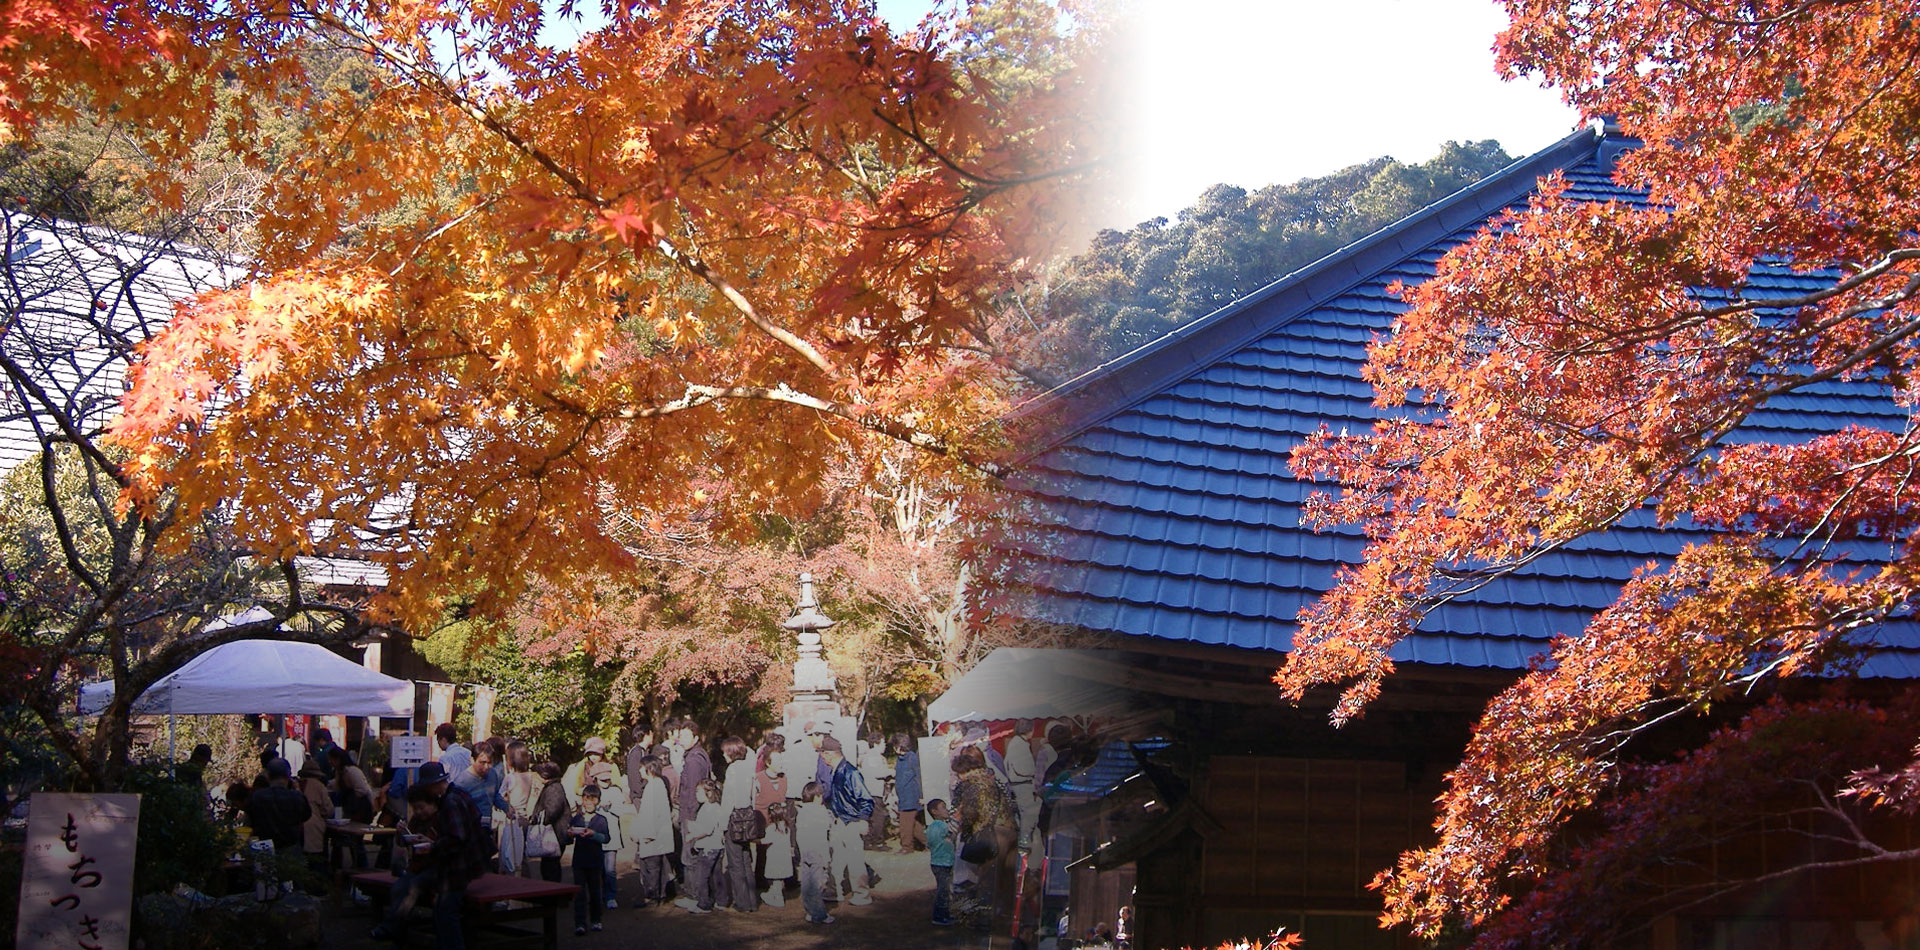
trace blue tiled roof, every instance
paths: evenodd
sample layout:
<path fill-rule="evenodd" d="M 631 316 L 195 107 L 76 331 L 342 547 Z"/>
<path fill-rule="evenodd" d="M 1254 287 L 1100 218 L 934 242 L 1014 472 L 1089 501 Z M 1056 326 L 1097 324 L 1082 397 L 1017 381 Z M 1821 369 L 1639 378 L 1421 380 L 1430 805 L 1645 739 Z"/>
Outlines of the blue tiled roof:
<path fill-rule="evenodd" d="M 1151 738 L 1143 740 L 1110 742 L 1101 747 L 1093 764 L 1059 778 L 1051 787 L 1050 793 L 1078 794 L 1099 797 L 1106 795 L 1140 771 L 1141 767 L 1135 752 L 1148 756 L 1169 748 L 1172 743 L 1165 738 Z"/>
<path fill-rule="evenodd" d="M 1379 415 L 1360 370 L 1368 341 L 1387 330 L 1405 306 L 1385 289 L 1393 282 L 1425 280 L 1444 251 L 1471 237 L 1495 213 L 1524 203 L 1540 175 L 1562 169 L 1574 198 L 1645 205 L 1644 197 L 1616 186 L 1599 163 L 1621 143 L 1582 131 L 1437 204 L 1076 381 L 1048 398 L 1036 417 L 1046 419 L 1050 441 L 1026 462 L 1027 486 L 1047 498 L 1049 526 L 1025 542 L 1026 613 L 1041 619 L 1108 633 L 1275 651 L 1289 649 L 1298 612 L 1331 588 L 1337 567 L 1359 562 L 1365 542 L 1355 528 L 1315 533 L 1299 524 L 1304 498 L 1326 486 L 1299 481 L 1289 469 L 1289 452 L 1319 427 L 1365 431 Z M 1583 538 L 1474 593 L 1437 608 L 1392 654 L 1395 661 L 1519 670 L 1556 634 L 1577 634 L 1635 570 L 1708 535 L 1635 513 L 1613 529 Z M 1774 400 L 1754 414 L 1735 440 L 1789 443 L 1848 425 L 1902 429 L 1909 417 L 1878 384 L 1832 380 Z M 1866 676 L 1920 676 L 1920 625 L 1900 622 L 1870 634 L 1891 648 L 1870 658 Z M 1782 264 L 1756 266 L 1746 293 L 1787 297 L 1818 288 L 1833 275 L 1797 273 Z"/>

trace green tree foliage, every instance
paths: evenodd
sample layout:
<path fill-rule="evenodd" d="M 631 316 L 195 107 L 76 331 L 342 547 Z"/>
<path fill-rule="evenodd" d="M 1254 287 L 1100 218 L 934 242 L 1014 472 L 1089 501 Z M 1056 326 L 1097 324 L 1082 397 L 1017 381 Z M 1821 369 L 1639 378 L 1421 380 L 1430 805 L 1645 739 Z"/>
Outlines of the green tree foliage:
<path fill-rule="evenodd" d="M 596 663 L 592 657 L 579 652 L 543 658 L 529 657 L 500 624 L 468 619 L 449 625 L 418 643 L 422 656 L 446 672 L 455 682 L 486 685 L 497 690 L 491 733 L 527 740 L 539 758 L 549 756 L 564 762 L 577 753 L 588 737 L 607 734 L 619 718 L 609 702 L 618 668 Z M 471 703 L 464 694 L 456 705 L 464 735 L 471 731 Z"/>
<path fill-rule="evenodd" d="M 1484 177 L 1512 161 L 1495 140 L 1471 142 L 1448 142 L 1434 159 L 1414 166 L 1384 157 L 1321 177 L 1251 191 L 1222 183 L 1208 189 L 1173 221 L 1155 217 L 1127 231 L 1104 230 L 1086 252 L 1071 260 L 1047 307 L 1054 323 L 1046 336 L 1060 342 L 1055 365 L 1068 375 L 1133 350 Z"/>

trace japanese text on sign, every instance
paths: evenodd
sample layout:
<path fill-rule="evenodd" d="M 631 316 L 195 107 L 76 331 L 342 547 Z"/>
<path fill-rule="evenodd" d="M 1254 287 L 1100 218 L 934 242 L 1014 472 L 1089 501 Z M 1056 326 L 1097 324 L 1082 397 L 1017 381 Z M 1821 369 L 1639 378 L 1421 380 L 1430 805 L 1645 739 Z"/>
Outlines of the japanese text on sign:
<path fill-rule="evenodd" d="M 22 950 L 73 948 L 80 950 L 123 950 L 127 946 L 139 795 L 81 795 L 40 793 L 31 796 L 28 835 L 20 898 L 17 943 Z"/>

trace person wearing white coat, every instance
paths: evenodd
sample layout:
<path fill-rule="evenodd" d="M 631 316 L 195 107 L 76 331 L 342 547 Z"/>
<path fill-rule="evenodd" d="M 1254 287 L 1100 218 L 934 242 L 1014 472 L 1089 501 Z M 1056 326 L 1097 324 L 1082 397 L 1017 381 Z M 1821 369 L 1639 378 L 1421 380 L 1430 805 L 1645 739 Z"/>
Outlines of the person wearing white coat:
<path fill-rule="evenodd" d="M 641 773 L 645 776 L 634 826 L 635 865 L 640 880 L 641 900 L 656 903 L 664 900 L 667 881 L 671 879 L 667 856 L 675 851 L 674 813 L 663 777 L 663 762 L 650 755 L 641 760 Z"/>

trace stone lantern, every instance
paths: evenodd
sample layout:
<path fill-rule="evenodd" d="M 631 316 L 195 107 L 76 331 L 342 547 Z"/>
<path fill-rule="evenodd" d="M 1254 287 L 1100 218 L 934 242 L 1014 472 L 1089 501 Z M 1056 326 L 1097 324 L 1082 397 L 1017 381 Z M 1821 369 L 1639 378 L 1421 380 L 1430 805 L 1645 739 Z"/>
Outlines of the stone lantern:
<path fill-rule="evenodd" d="M 803 572 L 799 577 L 800 596 L 793 615 L 782 623 L 783 628 L 795 632 L 798 643 L 798 657 L 793 665 L 792 699 L 783 709 L 783 719 L 790 726 L 825 717 L 839 717 L 840 711 L 834 695 L 836 679 L 823 655 L 820 631 L 832 626 L 836 622 L 819 611 L 811 575 Z"/>

